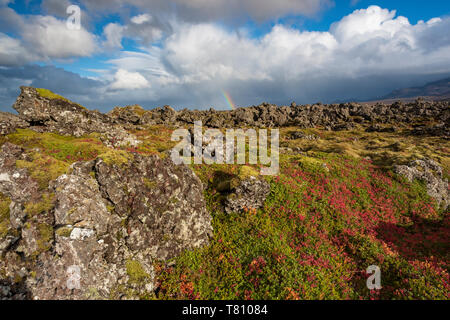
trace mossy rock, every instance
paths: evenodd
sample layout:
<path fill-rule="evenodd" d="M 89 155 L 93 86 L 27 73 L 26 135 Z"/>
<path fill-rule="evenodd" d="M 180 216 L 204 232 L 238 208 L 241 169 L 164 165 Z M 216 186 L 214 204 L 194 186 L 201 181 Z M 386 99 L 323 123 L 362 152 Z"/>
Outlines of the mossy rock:
<path fill-rule="evenodd" d="M 241 180 L 244 180 L 250 177 L 256 177 L 260 175 L 260 174 L 259 170 L 250 166 L 248 166 L 244 165 L 239 168 L 238 178 Z"/>
<path fill-rule="evenodd" d="M 129 277 L 130 282 L 135 283 L 140 283 L 142 282 L 149 277 L 149 275 L 144 269 L 139 261 L 128 259 L 126 263 L 126 267 L 127 273 Z"/>
<path fill-rule="evenodd" d="M 222 193 L 225 192 L 229 192 L 239 186 L 242 181 L 247 179 L 251 177 L 256 177 L 260 175 L 259 170 L 250 166 L 245 165 L 240 167 L 237 175 L 226 174 L 222 172 L 217 172 L 215 180 L 213 183 L 214 186 L 217 191 Z"/>
<path fill-rule="evenodd" d="M 239 185 L 240 180 L 236 177 L 222 181 L 218 182 L 216 186 L 216 190 L 219 192 L 229 192 L 234 189 Z"/>
<path fill-rule="evenodd" d="M 60 161 L 65 162 L 70 164 L 77 161 L 88 161 L 94 159 L 100 154 L 106 153 L 109 149 L 103 145 L 97 134 L 92 134 L 88 136 L 77 138 L 69 136 L 63 136 L 53 133 L 46 132 L 42 133 L 27 129 L 19 129 L 15 132 L 6 136 L 7 140 L 12 143 L 28 149 L 39 149 L 42 157 L 47 156 Z"/>
<path fill-rule="evenodd" d="M 73 229 L 73 227 L 60 227 L 62 228 L 58 228 L 55 232 L 58 236 L 65 237 L 67 238 L 71 236 L 70 235 Z"/>
<path fill-rule="evenodd" d="M 138 115 L 142 117 L 147 111 L 141 106 L 139 105 L 130 105 L 132 106 L 128 106 L 124 108 L 127 109 Z"/>
<path fill-rule="evenodd" d="M 47 189 L 50 181 L 54 180 L 60 176 L 68 171 L 69 164 L 62 161 L 57 160 L 49 156 L 36 152 L 35 152 L 30 155 L 31 158 L 30 161 L 22 160 L 17 160 L 15 165 L 19 168 L 26 168 L 31 178 L 37 181 L 41 190 Z"/>
<path fill-rule="evenodd" d="M 25 212 L 29 215 L 27 216 L 32 217 L 43 213 L 48 212 L 54 207 L 54 194 L 52 193 L 45 193 L 44 195 L 43 193 L 41 200 L 38 202 L 30 202 L 25 205 Z"/>
<path fill-rule="evenodd" d="M 106 164 L 111 166 L 113 165 L 122 166 L 127 164 L 132 161 L 133 161 L 134 156 L 131 154 L 125 151 L 121 150 L 108 150 L 108 151 L 98 156 L 106 163 Z"/>
<path fill-rule="evenodd" d="M 40 237 L 37 241 L 37 243 L 38 247 L 41 252 L 49 250 L 51 247 L 51 243 L 53 239 L 53 227 L 47 224 L 43 223 L 42 223 L 38 225 L 38 229 L 40 236 Z"/>
<path fill-rule="evenodd" d="M 8 233 L 10 223 L 9 206 L 11 202 L 11 200 L 2 194 L 0 192 L 0 239 L 5 237 Z"/>
<path fill-rule="evenodd" d="M 45 98 L 52 100 L 59 99 L 57 100 L 62 100 L 69 103 L 77 105 L 82 108 L 85 109 L 87 109 L 77 103 L 75 103 L 70 100 L 66 98 L 47 89 L 41 88 L 36 88 L 37 93 L 42 97 Z"/>
<path fill-rule="evenodd" d="M 143 182 L 146 187 L 150 190 L 154 189 L 157 185 L 157 183 L 156 182 L 145 177 L 143 177 Z"/>

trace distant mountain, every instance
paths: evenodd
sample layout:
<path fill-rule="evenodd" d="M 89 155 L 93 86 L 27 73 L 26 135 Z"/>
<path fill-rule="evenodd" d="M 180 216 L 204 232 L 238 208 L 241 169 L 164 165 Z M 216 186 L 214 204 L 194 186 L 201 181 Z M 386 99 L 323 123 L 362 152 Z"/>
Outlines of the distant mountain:
<path fill-rule="evenodd" d="M 412 101 L 420 97 L 426 100 L 432 100 L 436 101 L 441 100 L 450 100 L 450 77 L 445 79 L 429 83 L 421 87 L 415 87 L 407 88 L 396 90 L 385 96 L 378 99 L 374 99 L 369 102 L 386 102 L 388 103 L 399 100 L 406 101 Z"/>
<path fill-rule="evenodd" d="M 426 84 L 425 86 L 408 88 L 393 91 L 393 92 L 383 98 L 384 99 L 406 98 L 423 97 L 450 98 L 450 78 L 445 79 Z"/>

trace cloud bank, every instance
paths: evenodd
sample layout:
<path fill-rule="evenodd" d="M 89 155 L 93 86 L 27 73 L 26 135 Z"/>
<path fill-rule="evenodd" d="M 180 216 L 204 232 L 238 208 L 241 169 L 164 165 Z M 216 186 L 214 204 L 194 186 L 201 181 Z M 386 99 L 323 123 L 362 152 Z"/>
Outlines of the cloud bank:
<path fill-rule="evenodd" d="M 287 15 L 302 15 L 311 16 L 332 5 L 333 1 L 327 0 L 227 0 L 136 0 L 81 0 L 82 4 L 91 11 L 98 12 L 118 12 L 130 7 L 138 8 L 140 10 L 164 16 L 175 16 L 179 19 L 189 22 L 204 22 L 221 20 L 223 21 L 242 20 L 249 17 L 257 21 L 272 20 Z"/>
<path fill-rule="evenodd" d="M 61 20 L 46 15 L 19 19 L 22 31 L 20 40 L 0 33 L 0 65 L 17 68 L 22 60 L 30 63 L 34 59 L 78 57 L 91 55 L 99 51 L 117 51 L 107 62 L 110 68 L 101 70 L 95 81 L 96 103 L 82 97 L 80 103 L 105 110 L 119 104 L 139 103 L 146 107 L 170 104 L 176 107 L 205 108 L 227 106 L 221 91 L 227 91 L 238 105 L 245 106 L 267 101 L 279 104 L 287 104 L 294 100 L 300 103 L 329 102 L 371 98 L 384 95 L 394 89 L 439 79 L 450 75 L 450 18 L 438 18 L 411 24 L 406 17 L 397 16 L 395 12 L 375 6 L 356 11 L 336 22 L 325 32 L 303 31 L 278 23 L 267 33 L 257 38 L 251 37 L 245 28 L 229 28 L 201 16 L 213 17 L 215 11 L 232 10 L 236 2 L 231 1 L 227 10 L 224 1 L 196 0 L 182 3 L 172 0 L 177 6 L 190 8 L 199 16 L 162 22 L 161 16 L 144 13 L 132 16 L 126 24 L 110 23 L 105 26 L 101 38 L 84 29 L 78 34 L 65 35 Z M 322 1 L 282 1 L 278 7 L 271 1 L 245 1 L 242 11 L 252 13 L 257 20 L 270 15 L 283 15 L 290 9 L 302 14 L 314 14 L 326 3 Z M 123 39 L 137 39 L 140 44 L 139 51 L 123 50 Z M 111 1 L 84 1 L 88 10 L 99 10 Z M 122 6 L 131 3 L 143 9 L 150 5 L 145 1 L 116 1 Z M 15 78 L 41 83 L 27 73 L 27 67 Z M 150 3 L 161 12 L 168 10 L 163 2 L 154 1 Z M 54 73 L 62 73 L 59 69 L 45 69 L 49 77 Z M 91 92 L 93 87 L 85 87 L 86 92 Z M 63 91 L 70 92 L 70 83 Z M 3 76 L 0 71 L 0 83 Z"/>

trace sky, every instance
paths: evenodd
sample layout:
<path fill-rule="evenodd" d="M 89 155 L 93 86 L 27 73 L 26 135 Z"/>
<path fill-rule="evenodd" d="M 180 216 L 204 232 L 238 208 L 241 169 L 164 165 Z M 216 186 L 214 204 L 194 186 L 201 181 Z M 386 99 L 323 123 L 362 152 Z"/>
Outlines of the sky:
<path fill-rule="evenodd" d="M 263 102 L 286 105 L 294 101 L 300 104 L 321 102 L 328 103 L 371 99 L 384 96 L 396 89 L 421 85 L 450 76 L 450 3 L 442 0 L 372 0 L 85 0 L 0 0 L 0 111 L 10 111 L 22 85 L 47 88 L 87 107 L 105 112 L 116 106 L 139 104 L 148 109 L 169 104 L 178 109 L 230 109 L 235 106 L 257 105 Z"/>

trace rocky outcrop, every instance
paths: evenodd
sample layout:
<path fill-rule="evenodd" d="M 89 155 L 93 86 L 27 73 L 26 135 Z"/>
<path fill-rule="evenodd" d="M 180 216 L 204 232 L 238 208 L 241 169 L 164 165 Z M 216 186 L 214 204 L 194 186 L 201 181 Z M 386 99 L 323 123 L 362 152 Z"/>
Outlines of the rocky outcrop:
<path fill-rule="evenodd" d="M 422 125 L 417 126 L 412 130 L 412 134 L 418 136 L 439 136 L 447 140 L 450 140 L 450 128 L 449 124 L 441 123 L 439 124 L 430 126 Z"/>
<path fill-rule="evenodd" d="M 37 131 L 48 131 L 64 135 L 70 135 L 78 137 L 92 133 L 99 133 L 103 135 L 101 137 L 107 146 L 116 146 L 125 145 L 136 146 L 138 142 L 135 137 L 127 132 L 123 127 L 119 125 L 110 117 L 97 111 L 92 111 L 85 108 L 64 98 L 58 96 L 49 98 L 41 95 L 37 89 L 30 87 L 21 87 L 21 93 L 13 106 L 21 118 Z"/>
<path fill-rule="evenodd" d="M 0 194 L 4 195 L 10 200 L 9 211 L 9 221 L 2 221 L 6 227 L 5 233 L 0 241 L 0 256 L 3 254 L 20 239 L 20 232 L 26 220 L 25 204 L 31 202 L 40 200 L 39 186 L 37 182 L 30 178 L 26 169 L 20 169 L 16 167 L 16 160 L 24 160 L 26 156 L 23 149 L 15 145 L 6 142 L 1 148 L 0 155 Z"/>
<path fill-rule="evenodd" d="M 29 123 L 17 116 L 9 113 L 0 112 L 0 135 L 6 135 L 15 131 L 16 129 L 21 128 L 25 128 L 29 126 Z"/>
<path fill-rule="evenodd" d="M 101 160 L 95 162 L 95 174 L 103 196 L 114 206 L 113 212 L 127 221 L 127 234 L 126 238 L 127 246 L 133 250 L 144 251 L 148 255 L 160 260 L 164 260 L 172 258 L 179 254 L 184 248 L 192 248 L 202 246 L 208 242 L 208 238 L 212 233 L 211 218 L 206 209 L 203 197 L 203 184 L 187 166 L 175 166 L 169 158 L 163 160 L 155 156 L 147 157 L 136 155 L 134 160 L 127 166 L 110 165 Z"/>
<path fill-rule="evenodd" d="M 232 193 L 227 197 L 225 205 L 225 211 L 228 213 L 241 212 L 245 209 L 258 209 L 263 207 L 265 202 L 266 198 L 270 192 L 270 186 L 268 182 L 262 179 L 251 176 L 241 182 L 239 186 L 237 186 L 233 193 Z"/>
<path fill-rule="evenodd" d="M 275 127 L 296 126 L 302 128 L 323 127 L 333 131 L 352 130 L 358 123 L 368 127 L 369 132 L 391 131 L 396 130 L 395 125 L 399 123 L 420 123 L 433 121 L 440 122 L 439 126 L 429 127 L 425 125 L 412 133 L 435 135 L 449 137 L 447 128 L 450 124 L 450 110 L 448 101 L 430 102 L 419 100 L 409 103 L 397 102 L 391 105 L 379 104 L 372 105 L 353 103 L 322 105 L 324 104 L 304 105 L 298 105 L 293 103 L 289 106 L 278 106 L 266 103 L 259 105 L 228 111 L 218 111 L 213 109 L 200 111 L 184 109 L 179 112 L 168 106 L 146 110 L 137 105 L 122 108 L 118 107 L 106 114 L 88 110 L 79 105 L 59 96 L 46 97 L 41 95 L 37 89 L 29 87 L 21 87 L 22 91 L 13 107 L 18 111 L 20 118 L 2 120 L 5 116 L 0 115 L 0 130 L 8 132 L 18 127 L 31 125 L 34 130 L 50 131 L 61 134 L 80 136 L 94 132 L 101 133 L 107 145 L 129 145 L 133 146 L 138 143 L 134 136 L 123 129 L 131 129 L 146 125 L 162 124 L 176 126 L 183 126 L 192 124 L 196 121 L 202 121 L 204 126 L 216 128 L 257 127 Z"/>
<path fill-rule="evenodd" d="M 137 155 L 127 162 L 98 158 L 92 161 L 74 163 L 67 173 L 50 182 L 48 189 L 42 189 L 29 175 L 26 169 L 17 169 L 16 162 L 27 157 L 23 149 L 6 142 L 2 147 L 0 157 L 0 196 L 10 200 L 8 221 L 0 221 L 7 229 L 0 233 L 0 298 L 17 299 L 105 299 L 138 298 L 152 293 L 155 288 L 153 266 L 154 261 L 167 261 L 189 248 L 196 248 L 207 244 L 212 233 L 211 218 L 206 209 L 202 183 L 187 166 L 173 164 L 169 158 L 163 160 L 155 156 L 147 157 Z"/>
<path fill-rule="evenodd" d="M 396 127 L 390 126 L 386 127 L 382 127 L 382 126 L 378 124 L 374 124 L 370 126 L 364 131 L 371 133 L 372 132 L 388 133 L 392 133 L 397 131 Z"/>
<path fill-rule="evenodd" d="M 321 139 L 318 136 L 313 134 L 309 135 L 301 131 L 295 131 L 288 136 L 288 139 L 295 140 L 300 139 L 312 141 Z"/>
<path fill-rule="evenodd" d="M 134 124 L 144 125 L 151 124 L 170 124 L 176 126 L 192 124 L 196 121 L 202 121 L 203 125 L 216 128 L 230 128 L 250 126 L 255 127 L 273 127 L 296 126 L 302 128 L 308 128 L 320 126 L 336 131 L 351 130 L 358 124 L 370 126 L 374 123 L 383 124 L 391 124 L 391 126 L 383 129 L 374 127 L 369 131 L 386 130 L 391 132 L 392 125 L 399 123 L 408 123 L 428 121 L 433 120 L 443 122 L 449 125 L 450 113 L 449 102 L 427 102 L 419 100 L 411 103 L 397 102 L 391 105 L 379 104 L 371 105 L 352 103 L 325 105 L 321 104 L 309 105 L 298 105 L 294 103 L 289 106 L 278 107 L 270 104 L 264 103 L 258 106 L 254 106 L 228 111 L 206 110 L 202 111 L 185 109 L 180 111 L 176 111 L 168 107 L 149 110 L 134 107 L 116 108 L 109 115 L 113 118 L 124 123 L 131 120 Z M 430 133 L 441 134 L 441 131 L 430 131 Z"/>
<path fill-rule="evenodd" d="M 448 180 L 443 177 L 442 168 L 434 161 L 430 159 L 425 159 L 423 160 L 417 160 L 413 161 L 408 165 L 395 166 L 395 172 L 404 177 L 410 182 L 416 179 L 426 182 L 426 184 L 428 195 L 435 199 L 439 205 L 445 209 L 449 207 L 450 203 L 450 194 Z"/>

